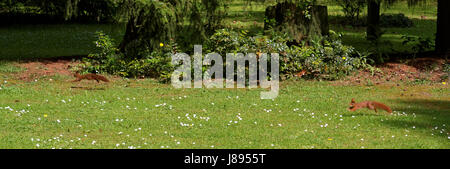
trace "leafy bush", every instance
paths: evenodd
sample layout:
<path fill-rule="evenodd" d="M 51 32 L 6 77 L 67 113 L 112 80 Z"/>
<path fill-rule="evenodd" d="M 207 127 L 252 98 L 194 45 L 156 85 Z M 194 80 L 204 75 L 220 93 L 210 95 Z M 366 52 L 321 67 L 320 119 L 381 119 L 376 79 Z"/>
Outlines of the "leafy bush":
<path fill-rule="evenodd" d="M 367 69 L 372 68 L 368 63 L 367 55 L 363 55 L 350 46 L 343 45 L 341 39 L 343 35 L 330 31 L 330 36 L 320 37 L 316 37 L 315 40 L 311 41 L 309 46 L 307 42 L 302 45 L 288 47 L 287 43 L 289 42 L 286 34 L 281 34 L 274 32 L 269 36 L 256 36 L 252 37 L 248 36 L 246 31 L 237 32 L 229 29 L 220 29 L 211 37 L 207 48 L 209 52 L 217 52 L 223 56 L 227 53 L 248 53 L 252 52 L 257 53 L 280 53 L 280 73 L 283 79 L 292 78 L 297 73 L 303 70 L 309 72 L 308 77 L 317 79 L 334 80 L 341 78 L 358 69 Z"/>
<path fill-rule="evenodd" d="M 446 62 L 443 66 L 443 72 L 446 74 L 444 74 L 440 77 L 441 79 L 441 81 L 446 82 L 449 80 L 450 72 L 450 64 L 447 60 L 447 64 Z"/>
<path fill-rule="evenodd" d="M 333 0 L 335 1 L 341 6 L 346 18 L 347 19 L 348 19 L 352 22 L 357 21 L 359 18 L 360 14 L 364 9 L 365 5 L 367 4 L 366 0 Z"/>
<path fill-rule="evenodd" d="M 253 36 L 249 36 L 247 31 L 238 31 L 227 29 L 220 29 L 213 34 L 205 44 L 204 49 L 204 53 L 216 52 L 224 56 L 228 53 L 280 53 L 280 73 L 282 79 L 292 78 L 297 73 L 303 70 L 308 72 L 306 77 L 315 79 L 334 80 L 341 78 L 356 70 L 372 68 L 369 64 L 366 55 L 362 55 L 352 47 L 343 45 L 341 39 L 342 35 L 334 32 L 330 31 L 329 36 L 313 38 L 314 40 L 300 44 L 288 46 L 289 40 L 287 35 L 274 32 L 270 35 L 265 36 L 261 35 Z M 128 77 L 147 77 L 156 78 L 162 81 L 168 82 L 174 69 L 171 63 L 171 55 L 177 51 L 177 44 L 172 41 L 168 44 L 160 44 L 159 48 L 142 54 L 142 58 L 127 57 L 117 49 L 111 38 L 103 33 L 99 32 L 96 44 L 98 51 L 94 54 L 89 55 L 80 66 L 84 71 L 97 73 L 101 72 Z"/>
<path fill-rule="evenodd" d="M 139 53 L 145 53 L 158 47 L 159 43 L 172 39 L 178 43 L 180 48 L 186 51 L 192 51 L 192 44 L 201 44 L 218 29 L 223 27 L 222 22 L 227 15 L 228 7 L 227 1 L 223 0 L 162 0 L 158 1 L 152 0 L 125 0 L 122 9 L 127 12 L 128 21 L 124 39 L 120 45 L 119 49 L 129 57 L 139 58 L 143 56 Z"/>
<path fill-rule="evenodd" d="M 296 73 L 302 70 L 307 70 L 310 78 L 329 80 L 336 80 L 350 74 L 352 72 L 361 69 L 368 69 L 373 68 L 367 63 L 371 60 L 364 55 L 356 51 L 353 47 L 344 45 L 342 43 L 342 35 L 334 32 L 335 31 L 330 31 L 330 36 L 318 37 L 313 40 L 310 45 L 296 46 L 289 48 L 286 55 L 282 59 L 280 63 L 282 63 L 281 72 L 288 77 L 292 77 L 294 72 Z"/>
<path fill-rule="evenodd" d="M 430 38 L 426 38 L 414 36 L 412 36 L 404 35 L 406 36 L 402 36 L 403 41 L 402 44 L 405 45 L 411 45 L 412 47 L 412 49 L 415 54 L 418 53 L 422 53 L 426 51 L 431 50 L 435 45 L 434 46 L 434 41 Z"/>
<path fill-rule="evenodd" d="M 166 42 L 175 37 L 176 29 L 176 15 L 172 5 L 171 4 L 157 1 L 133 1 L 130 8 L 131 12 L 129 20 L 127 24 L 124 38 L 119 47 L 122 53 L 126 54 L 126 57 L 138 59 L 144 58 L 151 51 L 158 50 L 160 42 Z"/>
<path fill-rule="evenodd" d="M 165 44 L 161 43 L 160 49 L 149 52 L 144 57 L 139 59 L 126 57 L 123 53 L 120 53 L 112 39 L 107 35 L 101 32 L 97 32 L 98 39 L 95 43 L 98 51 L 94 54 L 90 54 L 87 58 L 84 58 L 82 64 L 80 64 L 80 68 L 86 72 L 97 73 L 107 73 L 124 77 L 143 78 L 145 77 L 156 78 L 162 81 L 168 81 L 173 70 L 173 66 L 171 64 L 171 60 L 172 50 L 176 44 Z"/>
<path fill-rule="evenodd" d="M 119 5 L 118 0 L 78 0 L 79 2 L 72 8 L 74 8 L 74 12 L 72 17 L 77 20 L 85 22 L 116 22 L 120 19 L 119 12 Z"/>

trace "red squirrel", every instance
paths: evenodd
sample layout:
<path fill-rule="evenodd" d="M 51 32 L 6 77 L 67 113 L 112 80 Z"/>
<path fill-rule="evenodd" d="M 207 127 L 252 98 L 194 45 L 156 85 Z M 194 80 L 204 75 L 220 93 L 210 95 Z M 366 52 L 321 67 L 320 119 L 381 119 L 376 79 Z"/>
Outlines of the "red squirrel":
<path fill-rule="evenodd" d="M 362 108 L 367 108 L 376 112 L 377 112 L 377 109 L 382 109 L 388 112 L 388 113 L 392 113 L 392 112 L 391 108 L 382 103 L 377 102 L 373 101 L 366 101 L 358 103 L 355 102 L 355 98 L 354 100 L 353 98 L 350 104 L 350 108 L 347 110 L 351 111 L 355 111 Z"/>
<path fill-rule="evenodd" d="M 72 82 L 78 82 L 84 79 L 89 80 L 95 80 L 99 83 L 100 81 L 109 82 L 109 80 L 105 77 L 100 75 L 94 74 L 90 73 L 92 74 L 81 75 L 78 73 L 73 74 L 75 75 L 73 76 L 77 78 L 77 79 Z"/>

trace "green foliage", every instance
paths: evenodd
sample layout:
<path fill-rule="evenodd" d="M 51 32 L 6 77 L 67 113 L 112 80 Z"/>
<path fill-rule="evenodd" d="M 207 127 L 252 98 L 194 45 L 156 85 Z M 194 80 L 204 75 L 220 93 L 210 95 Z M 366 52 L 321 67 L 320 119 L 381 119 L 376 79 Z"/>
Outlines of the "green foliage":
<path fill-rule="evenodd" d="M 222 27 L 222 23 L 223 19 L 227 16 L 227 12 L 226 11 L 228 7 L 227 2 L 226 0 L 202 0 L 201 2 L 202 6 L 202 10 L 203 10 L 207 11 L 204 17 L 206 19 L 205 24 L 205 32 L 208 36 L 209 35 L 213 34 L 216 30 Z"/>
<path fill-rule="evenodd" d="M 22 11 L 26 4 L 29 3 L 29 0 L 0 0 L 0 12 L 13 13 L 19 12 Z"/>
<path fill-rule="evenodd" d="M 24 70 L 24 68 L 20 67 L 6 61 L 0 61 L 0 73 L 16 73 Z"/>
<path fill-rule="evenodd" d="M 98 39 L 95 43 L 98 50 L 97 53 L 91 54 L 86 58 L 83 59 L 83 63 L 79 65 L 81 69 L 87 72 L 100 73 L 107 73 L 124 77 L 143 78 L 145 77 L 156 78 L 161 81 L 166 82 L 170 80 L 170 76 L 173 70 L 173 66 L 171 64 L 171 60 L 172 50 L 176 48 L 174 43 L 170 44 L 162 44 L 159 49 L 145 54 L 145 57 L 139 59 L 126 57 L 123 53 L 120 53 L 113 41 L 109 36 L 101 32 L 98 32 Z"/>
<path fill-rule="evenodd" d="M 359 54 L 353 47 L 343 45 L 341 41 L 341 35 L 331 31 L 329 36 L 323 37 L 318 37 L 314 40 L 297 46 L 287 46 L 288 38 L 286 34 L 274 33 L 269 36 L 261 36 L 263 35 L 252 36 L 248 35 L 248 31 L 238 31 L 227 29 L 219 29 L 209 39 L 205 46 L 205 53 L 216 52 L 224 56 L 228 53 L 267 53 L 280 53 L 280 71 L 282 79 L 292 78 L 297 73 L 303 70 L 308 72 L 307 77 L 316 79 L 333 80 L 341 78 L 358 69 L 370 69 L 366 55 Z M 89 72 L 114 74 L 126 77 L 146 77 L 157 78 L 162 81 L 168 82 L 171 74 L 174 68 L 171 64 L 171 56 L 177 49 L 177 44 L 173 41 L 168 44 L 160 44 L 159 48 L 147 53 L 143 53 L 141 58 L 133 58 L 127 57 L 116 48 L 114 43 L 111 38 L 103 33 L 99 32 L 98 39 L 95 43 L 98 49 L 97 53 L 89 55 L 89 57 L 84 59 L 81 68 L 85 71 Z"/>
<path fill-rule="evenodd" d="M 120 6 L 119 4 L 119 0 L 72 0 L 72 2 L 80 1 L 77 3 L 73 5 L 77 5 L 71 8 L 73 8 L 73 14 L 74 19 L 87 20 L 85 21 L 107 22 L 116 22 L 120 20 L 120 15 L 119 10 Z M 68 9 L 66 8 L 66 10 L 70 10 Z M 71 16 L 66 16 L 69 17 Z"/>
<path fill-rule="evenodd" d="M 286 56 L 281 60 L 282 68 L 281 72 L 287 76 L 292 76 L 293 74 L 302 70 L 307 70 L 310 78 L 329 80 L 336 80 L 350 74 L 352 72 L 361 69 L 370 69 L 373 67 L 367 62 L 372 61 L 367 56 L 367 54 L 362 54 L 356 51 L 353 47 L 344 45 L 342 43 L 342 35 L 334 32 L 335 31 L 330 31 L 330 36 L 317 37 L 312 41 L 310 46 L 306 45 L 302 46 L 294 46 L 288 49 Z"/>
<path fill-rule="evenodd" d="M 217 30 L 215 34 L 214 34 L 210 37 L 206 48 L 208 53 L 209 52 L 215 52 L 224 55 L 227 53 L 250 52 L 255 52 L 256 46 L 256 42 L 254 37 L 247 37 L 248 31 L 243 30 L 239 32 L 235 31 L 236 30 L 224 29 L 219 29 L 221 30 Z M 254 51 L 249 51 L 252 50 Z"/>
<path fill-rule="evenodd" d="M 446 82 L 449 80 L 450 72 L 450 64 L 447 60 L 447 62 L 443 67 L 443 72 L 446 74 L 444 74 L 440 77 L 441 79 L 441 81 Z"/>
<path fill-rule="evenodd" d="M 356 51 L 353 47 L 349 46 L 343 45 L 341 39 L 343 35 L 330 31 L 330 36 L 320 37 L 316 37 L 309 46 L 307 41 L 302 45 L 288 47 L 288 35 L 275 32 L 270 36 L 256 36 L 252 37 L 247 35 L 247 31 L 238 32 L 228 29 L 220 29 L 211 37 L 207 48 L 208 52 L 216 52 L 222 55 L 229 53 L 248 53 L 252 52 L 261 53 L 280 53 L 280 72 L 283 79 L 291 78 L 297 73 L 303 70 L 307 70 L 309 78 L 329 80 L 335 80 L 341 78 L 358 69 L 367 69 L 374 68 L 367 63 L 371 60 L 367 56 Z"/>
<path fill-rule="evenodd" d="M 124 63 L 122 59 L 122 55 L 118 53 L 118 49 L 116 48 L 115 44 L 111 38 L 107 35 L 102 32 L 97 32 L 97 36 L 98 40 L 94 42 L 97 48 L 97 53 L 91 54 L 86 58 L 83 58 L 83 63 L 79 65 L 84 71 L 97 73 L 104 72 L 111 74 L 116 74 L 124 69 Z"/>
<path fill-rule="evenodd" d="M 450 63 L 446 63 L 444 66 L 444 67 L 443 71 L 447 73 L 450 73 Z"/>
<path fill-rule="evenodd" d="M 128 3 L 132 3 L 130 7 L 131 13 L 127 25 L 127 29 L 123 40 L 119 47 L 121 51 L 126 57 L 140 59 L 144 57 L 149 53 L 159 48 L 160 43 L 170 42 L 175 36 L 177 20 L 173 6 L 169 3 L 145 0 L 143 1 L 131 1 Z"/>
<path fill-rule="evenodd" d="M 139 1 L 129 0 L 125 0 L 123 7 L 128 13 L 128 25 L 124 40 L 119 48 L 129 57 L 139 58 L 143 56 L 139 53 L 146 53 L 156 48 L 160 42 L 167 42 L 172 39 L 178 43 L 181 49 L 188 51 L 192 49 L 192 45 L 203 43 L 209 36 L 213 34 L 216 29 L 223 27 L 222 21 L 227 15 L 228 3 L 224 0 L 167 0 L 161 1 L 143 0 Z"/>
<path fill-rule="evenodd" d="M 354 22 L 358 20 L 361 12 L 362 12 L 364 8 L 367 4 L 367 1 L 365 0 L 333 0 L 335 1 L 341 6 L 346 18 L 350 20 L 352 22 Z"/>
<path fill-rule="evenodd" d="M 418 78 L 416 79 L 415 79 L 412 81 L 407 82 L 408 85 L 431 85 L 432 83 L 433 82 L 425 78 Z"/>
<path fill-rule="evenodd" d="M 431 49 L 434 48 L 434 40 L 433 40 L 430 38 L 425 38 L 416 36 L 412 36 L 404 35 L 406 36 L 402 36 L 403 41 L 403 45 L 411 45 L 412 47 L 413 53 L 422 53 Z"/>

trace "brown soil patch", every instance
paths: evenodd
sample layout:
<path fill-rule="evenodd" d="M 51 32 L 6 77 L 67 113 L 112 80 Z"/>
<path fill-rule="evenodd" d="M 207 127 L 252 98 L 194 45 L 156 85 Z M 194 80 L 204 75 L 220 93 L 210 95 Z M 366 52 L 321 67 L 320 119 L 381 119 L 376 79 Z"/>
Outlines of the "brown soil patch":
<path fill-rule="evenodd" d="M 19 79 L 26 81 L 32 81 L 39 78 L 48 76 L 61 75 L 72 76 L 73 72 L 69 69 L 78 64 L 78 62 L 75 62 L 67 60 L 43 60 L 41 61 L 33 61 L 22 63 L 21 63 L 17 66 L 19 66 L 26 69 L 25 71 L 21 72 L 18 76 Z"/>
<path fill-rule="evenodd" d="M 376 85 L 393 82 L 408 82 L 418 80 L 425 80 L 435 82 L 449 81 L 441 78 L 449 73 L 443 71 L 445 64 L 448 64 L 445 59 L 435 58 L 419 58 L 414 60 L 409 60 L 402 62 L 394 62 L 386 63 L 376 67 L 381 71 L 372 73 L 368 71 L 360 71 L 351 76 L 349 76 L 343 80 L 334 82 L 333 85 L 361 84 L 364 85 L 370 82 L 374 85 Z M 32 61 L 21 63 L 17 66 L 27 69 L 19 74 L 18 78 L 25 81 L 32 81 L 42 77 L 58 75 L 72 76 L 73 72 L 70 69 L 80 63 L 69 60 L 43 60 L 41 61 Z"/>
<path fill-rule="evenodd" d="M 437 82 L 448 81 L 448 79 L 442 79 L 443 76 L 449 74 L 443 70 L 446 63 L 445 59 L 433 58 L 420 58 L 413 60 L 409 60 L 402 62 L 394 62 L 386 63 L 377 67 L 381 72 L 360 71 L 356 73 L 352 76 L 347 77 L 345 80 L 335 82 L 336 85 L 343 84 L 366 84 L 370 82 L 375 85 L 392 82 L 409 82 L 419 80 L 424 80 L 433 82 Z"/>

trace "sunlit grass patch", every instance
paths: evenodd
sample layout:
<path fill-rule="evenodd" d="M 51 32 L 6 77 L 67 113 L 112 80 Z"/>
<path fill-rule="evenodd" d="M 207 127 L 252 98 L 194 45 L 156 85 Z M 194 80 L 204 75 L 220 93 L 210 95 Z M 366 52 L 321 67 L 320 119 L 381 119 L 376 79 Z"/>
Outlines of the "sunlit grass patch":
<path fill-rule="evenodd" d="M 20 67 L 15 65 L 15 62 L 5 61 L 0 60 L 0 73 L 15 73 L 20 72 L 24 70 L 25 69 L 21 68 Z"/>
<path fill-rule="evenodd" d="M 55 80 L 42 79 L 36 82 L 22 82 L 8 83 L 0 95 L 0 113 L 3 117 L 0 121 L 0 134 L 1 148 L 148 148 L 152 149 L 171 148 L 333 148 L 450 148 L 448 142 L 449 119 L 448 108 L 448 87 L 442 84 L 422 85 L 418 84 L 414 85 L 350 86 L 332 86 L 327 82 L 289 81 L 281 83 L 280 96 L 274 100 L 259 100 L 261 89 L 252 90 L 244 89 L 175 89 L 168 85 L 160 84 L 150 79 L 140 80 L 116 79 L 110 84 L 100 84 L 88 82 L 75 84 L 66 81 L 71 77 L 47 77 Z M 376 100 L 391 106 L 394 112 L 391 116 L 383 112 L 376 113 L 368 109 L 350 113 L 346 109 L 352 97 L 359 101 L 368 100 Z M 82 88 L 72 88 L 74 85 Z"/>

